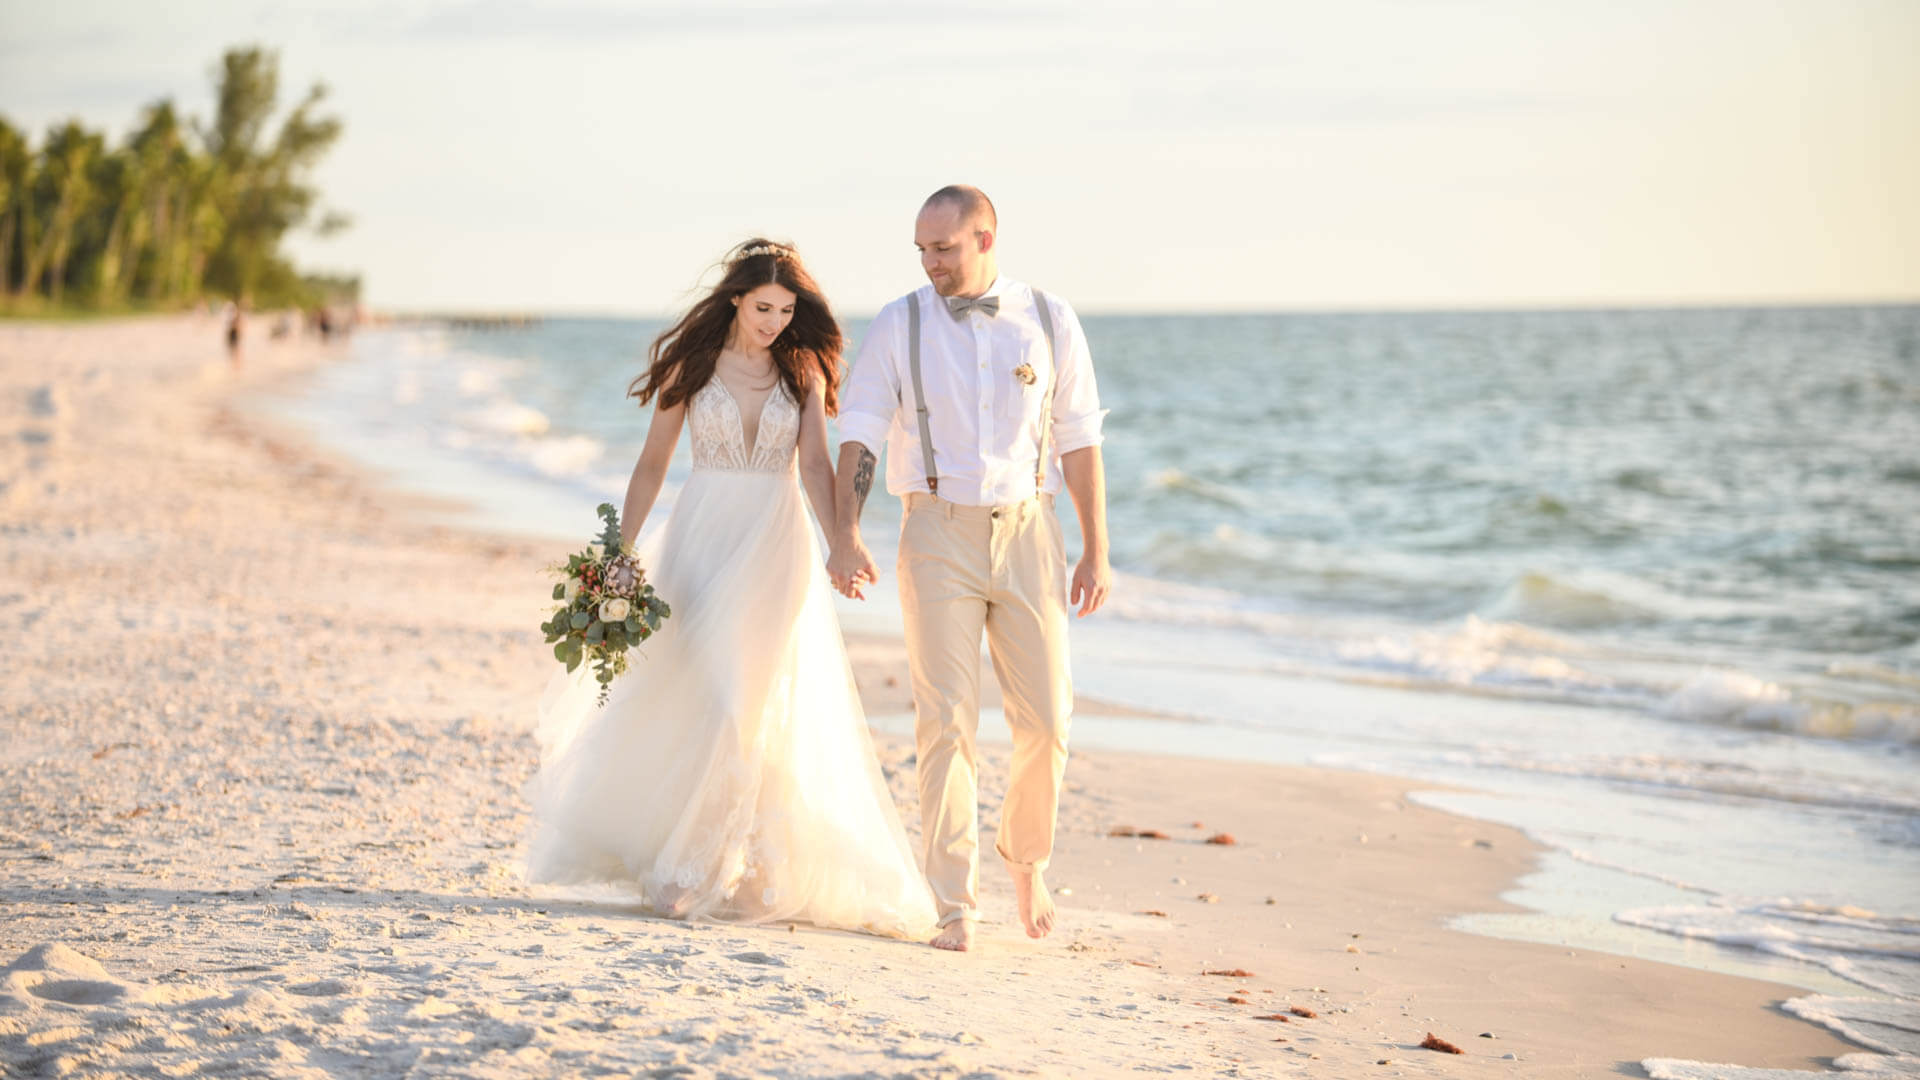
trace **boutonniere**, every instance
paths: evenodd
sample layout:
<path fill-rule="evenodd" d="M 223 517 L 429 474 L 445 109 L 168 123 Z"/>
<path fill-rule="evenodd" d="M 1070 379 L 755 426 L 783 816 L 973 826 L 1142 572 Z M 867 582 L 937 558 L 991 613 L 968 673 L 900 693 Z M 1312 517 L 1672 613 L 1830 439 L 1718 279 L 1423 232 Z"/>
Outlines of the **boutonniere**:
<path fill-rule="evenodd" d="M 1037 376 L 1031 365 L 1023 363 L 1013 371 L 1013 375 L 1026 386 L 1033 386 L 1037 381 Z"/>

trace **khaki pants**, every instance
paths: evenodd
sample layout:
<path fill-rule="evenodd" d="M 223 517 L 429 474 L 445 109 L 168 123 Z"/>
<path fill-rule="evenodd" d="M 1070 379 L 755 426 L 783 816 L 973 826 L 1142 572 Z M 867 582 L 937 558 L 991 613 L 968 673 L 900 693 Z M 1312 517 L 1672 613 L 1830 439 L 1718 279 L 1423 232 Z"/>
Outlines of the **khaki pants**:
<path fill-rule="evenodd" d="M 1012 769 L 996 845 L 997 853 L 1014 869 L 1044 869 L 1052 853 L 1058 800 L 1065 769 L 1072 694 L 1068 652 L 1065 554 L 1051 495 L 999 507 L 964 507 L 924 493 L 910 493 L 905 500 L 898 573 L 916 716 L 917 763 L 926 871 L 943 925 L 978 916 L 977 738 L 981 634 L 984 629 L 1012 735 Z"/>

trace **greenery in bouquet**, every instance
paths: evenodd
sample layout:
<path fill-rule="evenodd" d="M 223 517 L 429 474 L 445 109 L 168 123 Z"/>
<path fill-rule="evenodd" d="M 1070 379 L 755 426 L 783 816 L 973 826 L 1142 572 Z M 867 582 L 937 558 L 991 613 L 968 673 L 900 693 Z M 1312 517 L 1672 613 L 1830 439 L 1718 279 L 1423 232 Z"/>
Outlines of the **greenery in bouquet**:
<path fill-rule="evenodd" d="M 627 651 L 654 634 L 671 612 L 646 581 L 644 570 L 622 543 L 617 510 L 610 504 L 601 504 L 597 511 L 605 525 L 599 540 L 580 552 L 570 555 L 565 565 L 550 568 L 560 578 L 551 595 L 560 605 L 540 628 L 558 660 L 572 673 L 583 663 L 591 663 L 600 688 L 598 704 L 605 705 L 612 679 L 628 670 Z"/>

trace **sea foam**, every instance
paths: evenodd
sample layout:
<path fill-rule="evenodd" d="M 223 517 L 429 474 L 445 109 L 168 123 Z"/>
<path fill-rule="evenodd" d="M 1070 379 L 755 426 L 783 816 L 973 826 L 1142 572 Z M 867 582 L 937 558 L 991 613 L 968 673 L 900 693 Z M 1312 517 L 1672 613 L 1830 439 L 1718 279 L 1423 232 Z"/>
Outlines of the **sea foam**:
<path fill-rule="evenodd" d="M 1777 900 L 1757 903 L 1674 906 L 1623 911 L 1615 915 L 1616 921 L 1686 938 L 1761 951 L 1817 965 L 1872 991 L 1920 1000 L 1920 920 L 1851 908 Z M 1909 1008 L 1909 1018 L 1920 1024 L 1920 1012 Z"/>
<path fill-rule="evenodd" d="M 1640 1062 L 1653 1080 L 1804 1080 L 1811 1077 L 1832 1077 L 1835 1072 L 1742 1067 L 1737 1065 L 1650 1057 Z M 1904 1056 L 1892 1057 L 1876 1054 L 1845 1054 L 1834 1059 L 1833 1066 L 1841 1075 L 1863 1078 L 1920 1076 L 1920 1057 Z"/>
<path fill-rule="evenodd" d="M 1656 709 L 1658 714 L 1672 721 L 1708 724 L 1828 738 L 1881 740 L 1920 745 L 1920 708 L 1896 702 L 1824 702 L 1799 699 L 1785 687 L 1743 672 L 1703 669 L 1667 696 Z"/>

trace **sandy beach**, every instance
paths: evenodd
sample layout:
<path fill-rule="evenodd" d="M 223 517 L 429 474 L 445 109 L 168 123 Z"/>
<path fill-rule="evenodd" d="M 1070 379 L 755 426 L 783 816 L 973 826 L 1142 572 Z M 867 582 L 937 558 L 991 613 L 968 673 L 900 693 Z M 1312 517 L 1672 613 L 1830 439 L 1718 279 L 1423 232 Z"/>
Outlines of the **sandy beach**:
<path fill-rule="evenodd" d="M 1485 938 L 1445 929 L 1451 915 L 1493 911 L 1538 853 L 1522 834 L 1412 805 L 1407 781 L 1356 773 L 1090 751 L 1074 757 L 1053 871 L 1063 928 L 1039 944 L 1020 935 L 1005 875 L 983 866 L 987 911 L 980 950 L 957 957 L 912 944 L 789 926 L 688 925 L 532 894 L 520 881 L 535 702 L 554 662 L 535 632 L 548 596 L 539 568 L 561 552 L 532 541 L 457 531 L 245 405 L 248 394 L 290 386 L 338 353 L 314 344 L 251 342 L 239 369 L 228 362 L 214 321 L 180 317 L 73 324 L 0 323 L 0 731 L 0 1071 L 21 1076 L 996 1076 L 1117 1074 L 1576 1077 L 1641 1074 L 1650 1056 L 1816 1071 L 1857 1048 L 1777 1009 L 1792 988 L 1595 952 Z M 864 636 L 849 643 L 870 714 L 904 711 L 904 652 L 896 640 Z M 886 736 L 879 747 L 904 818 L 915 828 L 911 745 Z M 1005 770 L 1004 748 L 987 745 L 982 825 L 991 828 Z M 1083 700 L 1079 724 L 1117 710 Z M 1419 1048 L 1429 1032 L 1465 1054 Z"/>

